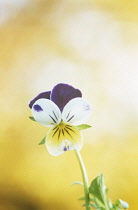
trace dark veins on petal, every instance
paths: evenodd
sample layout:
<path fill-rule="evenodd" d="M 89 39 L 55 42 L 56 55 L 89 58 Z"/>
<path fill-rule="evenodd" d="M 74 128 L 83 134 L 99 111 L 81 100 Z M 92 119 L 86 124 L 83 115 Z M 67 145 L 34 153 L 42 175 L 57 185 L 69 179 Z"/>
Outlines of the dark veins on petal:
<path fill-rule="evenodd" d="M 59 108 L 61 112 L 62 112 L 65 105 L 72 99 L 78 97 L 82 97 L 82 94 L 80 90 L 79 89 L 75 89 L 75 88 L 67 84 L 59 83 L 61 84 L 56 85 L 51 92 L 51 94 L 50 98 Z"/>
<path fill-rule="evenodd" d="M 29 102 L 29 107 L 32 108 L 33 104 L 39 99 L 43 98 L 51 100 L 50 99 L 50 97 L 51 91 L 45 91 L 47 92 L 43 92 L 39 94 L 33 99 Z"/>
<path fill-rule="evenodd" d="M 56 122 L 56 120 L 50 115 L 49 115 L 51 119 L 52 119 L 55 124 Z"/>
<path fill-rule="evenodd" d="M 73 116 L 69 118 L 67 122 L 69 122 L 74 116 L 73 114 Z"/>
<path fill-rule="evenodd" d="M 72 137 L 69 131 L 65 128 L 64 129 L 68 135 L 72 138 Z"/>
<path fill-rule="evenodd" d="M 53 138 L 55 135 L 59 129 L 60 128 L 57 128 L 52 136 Z"/>
<path fill-rule="evenodd" d="M 66 128 L 67 129 L 75 133 L 76 132 L 69 127 L 67 125 Z"/>

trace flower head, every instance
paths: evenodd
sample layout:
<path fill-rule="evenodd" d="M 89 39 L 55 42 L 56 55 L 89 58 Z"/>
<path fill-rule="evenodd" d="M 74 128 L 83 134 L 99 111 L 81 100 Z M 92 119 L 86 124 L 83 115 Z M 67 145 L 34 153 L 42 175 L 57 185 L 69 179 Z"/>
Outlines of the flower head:
<path fill-rule="evenodd" d="M 91 108 L 86 100 L 82 99 L 82 95 L 81 91 L 69 85 L 60 83 L 55 86 L 51 91 L 41 93 L 32 100 L 30 101 L 29 106 L 32 110 L 33 117 L 38 123 L 46 127 L 51 127 L 46 136 L 46 146 L 50 154 L 56 156 L 60 155 L 66 151 L 75 149 L 79 150 L 82 148 L 83 142 L 82 136 L 80 131 L 77 126 L 82 124 L 86 122 L 89 117 L 91 113 Z"/>

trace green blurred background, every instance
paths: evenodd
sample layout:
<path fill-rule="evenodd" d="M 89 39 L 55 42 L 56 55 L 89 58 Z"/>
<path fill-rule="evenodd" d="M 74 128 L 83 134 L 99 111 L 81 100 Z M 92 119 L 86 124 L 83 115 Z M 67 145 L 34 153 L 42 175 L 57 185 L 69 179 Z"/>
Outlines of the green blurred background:
<path fill-rule="evenodd" d="M 68 83 L 82 90 L 83 97 L 90 102 L 93 107 L 93 114 L 88 123 L 94 127 L 83 132 L 84 140 L 84 145 L 81 152 L 87 169 L 90 181 L 96 177 L 99 173 L 103 173 L 105 177 L 105 183 L 109 190 L 109 196 L 113 201 L 118 198 L 125 200 L 129 203 L 131 210 L 137 210 L 137 195 L 138 173 L 137 162 L 138 112 L 136 111 L 138 106 L 138 4 L 137 0 L 85 0 L 31 0 L 0 0 L 0 7 L 0 111 L 1 109 L 0 132 L 0 210 L 78 210 L 83 209 L 82 202 L 77 199 L 83 195 L 83 187 L 78 185 L 72 187 L 70 184 L 75 181 L 81 181 L 81 176 L 79 168 L 74 152 L 68 152 L 58 157 L 54 157 L 49 154 L 44 145 L 37 146 L 46 133 L 46 128 L 28 119 L 32 112 L 28 107 L 28 102 L 40 92 L 47 90 L 51 90 L 54 85 L 61 82 Z"/>

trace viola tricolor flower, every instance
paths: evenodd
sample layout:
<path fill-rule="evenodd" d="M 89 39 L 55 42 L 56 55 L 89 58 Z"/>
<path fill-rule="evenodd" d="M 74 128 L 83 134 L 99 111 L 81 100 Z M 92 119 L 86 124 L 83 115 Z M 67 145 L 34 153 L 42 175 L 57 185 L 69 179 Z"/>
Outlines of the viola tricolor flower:
<path fill-rule="evenodd" d="M 86 122 L 91 114 L 91 108 L 89 104 L 86 100 L 82 99 L 82 95 L 81 91 L 69 85 L 60 83 L 55 86 L 51 91 L 41 93 L 32 100 L 30 101 L 29 106 L 32 110 L 32 114 L 35 120 L 40 124 L 46 127 L 51 127 L 46 136 L 46 146 L 48 151 L 51 155 L 58 156 L 66 151 L 75 149 L 79 150 L 82 148 L 83 142 L 82 136 L 78 126 Z"/>

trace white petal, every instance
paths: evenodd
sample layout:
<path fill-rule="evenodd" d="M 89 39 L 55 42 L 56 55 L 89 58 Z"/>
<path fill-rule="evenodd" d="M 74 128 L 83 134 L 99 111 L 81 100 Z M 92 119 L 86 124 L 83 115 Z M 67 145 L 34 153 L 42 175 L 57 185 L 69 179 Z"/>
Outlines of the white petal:
<path fill-rule="evenodd" d="M 79 125 L 85 123 L 87 121 L 91 114 L 92 110 L 90 106 L 87 101 L 81 98 L 75 98 L 71 100 L 66 104 L 66 105 L 63 110 L 62 114 L 62 118 L 64 123 L 67 123 L 75 125 Z"/>
<path fill-rule="evenodd" d="M 46 99 L 40 99 L 38 100 L 33 104 L 32 108 L 32 112 L 33 116 L 37 122 L 44 126 L 49 127 L 51 127 L 55 125 L 60 123 L 61 119 L 61 113 L 59 109 L 55 103 L 50 100 Z"/>

